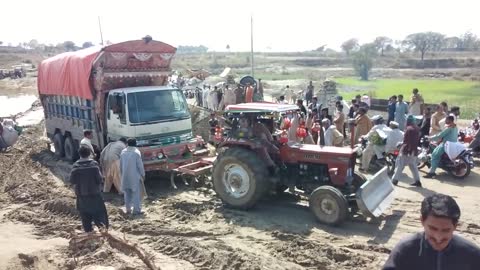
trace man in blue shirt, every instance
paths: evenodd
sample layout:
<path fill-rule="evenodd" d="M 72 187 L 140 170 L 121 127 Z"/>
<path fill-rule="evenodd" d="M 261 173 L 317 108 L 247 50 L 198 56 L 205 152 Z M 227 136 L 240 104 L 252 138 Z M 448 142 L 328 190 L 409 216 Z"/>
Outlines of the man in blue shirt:
<path fill-rule="evenodd" d="M 445 152 L 444 147 L 445 142 L 449 141 L 450 142 L 458 142 L 458 129 L 455 124 L 453 116 L 447 116 L 445 123 L 446 128 L 440 133 L 429 138 L 432 140 L 441 140 L 440 144 L 436 147 L 432 153 L 432 162 L 430 170 L 424 177 L 427 178 L 432 178 L 436 176 L 435 171 L 439 164 L 442 156 Z"/>
<path fill-rule="evenodd" d="M 394 121 L 395 115 L 396 105 L 397 101 L 397 97 L 396 95 L 392 95 L 394 96 L 390 97 L 388 104 L 388 116 L 387 124 L 388 126 L 391 121 Z"/>
<path fill-rule="evenodd" d="M 414 234 L 400 241 L 394 248 L 382 269 L 387 270 L 470 270 L 480 269 L 480 250 L 478 246 L 458 235 L 454 235 L 460 216 L 460 211 L 459 207 L 453 198 L 449 196 L 441 194 L 434 194 L 424 199 L 421 205 L 421 221 L 424 228 L 424 232 Z"/>

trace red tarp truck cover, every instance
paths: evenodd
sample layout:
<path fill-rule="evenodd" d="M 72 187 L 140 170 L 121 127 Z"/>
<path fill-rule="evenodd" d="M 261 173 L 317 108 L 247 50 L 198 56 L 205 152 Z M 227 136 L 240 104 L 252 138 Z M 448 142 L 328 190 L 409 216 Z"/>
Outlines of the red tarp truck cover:
<path fill-rule="evenodd" d="M 170 65 L 171 58 L 177 49 L 163 42 L 155 41 L 134 40 L 102 47 L 92 47 L 73 52 L 63 53 L 45 60 L 40 64 L 38 72 L 38 86 L 39 94 L 44 95 L 53 95 L 74 96 L 89 99 L 93 99 L 93 95 L 91 87 L 93 85 L 90 80 L 93 67 L 97 65 L 106 71 L 110 70 L 119 73 L 125 73 L 142 71 L 147 73 L 151 71 L 168 70 Z M 98 91 L 103 89 L 94 89 Z"/>

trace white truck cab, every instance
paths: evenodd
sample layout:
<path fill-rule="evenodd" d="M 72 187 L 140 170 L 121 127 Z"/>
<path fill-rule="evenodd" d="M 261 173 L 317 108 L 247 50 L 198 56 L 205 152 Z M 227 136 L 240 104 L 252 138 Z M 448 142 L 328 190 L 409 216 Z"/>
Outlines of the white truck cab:
<path fill-rule="evenodd" d="M 192 129 L 191 118 L 186 99 L 181 90 L 170 86 L 146 86 L 142 87 L 135 87 L 114 89 L 109 91 L 105 115 L 106 119 L 107 133 L 107 140 L 110 141 L 116 140 L 121 137 L 136 137 L 138 146 L 146 146 L 168 144 L 187 140 L 192 138 Z"/>

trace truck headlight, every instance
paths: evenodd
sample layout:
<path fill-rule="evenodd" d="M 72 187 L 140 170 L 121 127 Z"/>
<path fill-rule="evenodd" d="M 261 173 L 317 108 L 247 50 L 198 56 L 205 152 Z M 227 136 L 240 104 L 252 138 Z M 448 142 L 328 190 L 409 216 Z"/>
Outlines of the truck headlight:
<path fill-rule="evenodd" d="M 161 159 L 164 158 L 164 154 L 162 153 L 158 153 L 157 157 L 159 158 L 157 159 Z"/>

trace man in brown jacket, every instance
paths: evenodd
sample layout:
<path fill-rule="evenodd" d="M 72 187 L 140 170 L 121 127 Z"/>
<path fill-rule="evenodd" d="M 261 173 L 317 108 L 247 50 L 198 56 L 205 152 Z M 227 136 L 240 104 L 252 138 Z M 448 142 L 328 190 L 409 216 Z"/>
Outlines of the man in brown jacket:
<path fill-rule="evenodd" d="M 345 119 L 345 115 L 343 111 L 344 106 L 341 104 L 340 103 L 337 107 L 337 111 L 334 117 L 333 121 L 338 131 L 340 131 L 343 135 L 344 133 Z"/>
<path fill-rule="evenodd" d="M 355 133 L 355 138 L 354 142 L 356 143 L 360 137 L 365 135 L 370 131 L 373 126 L 373 124 L 369 117 L 366 114 L 366 109 L 362 107 L 361 106 L 358 110 L 358 114 L 355 119 L 355 124 L 356 128 Z"/>
<path fill-rule="evenodd" d="M 432 136 L 438 134 L 442 131 L 442 127 L 440 125 L 440 120 L 444 119 L 447 116 L 442 106 L 441 105 L 437 105 L 436 107 L 436 111 L 431 117 L 431 121 L 430 134 L 428 135 Z"/>

